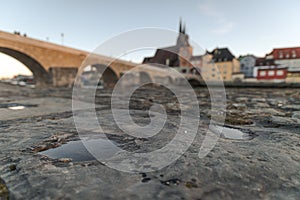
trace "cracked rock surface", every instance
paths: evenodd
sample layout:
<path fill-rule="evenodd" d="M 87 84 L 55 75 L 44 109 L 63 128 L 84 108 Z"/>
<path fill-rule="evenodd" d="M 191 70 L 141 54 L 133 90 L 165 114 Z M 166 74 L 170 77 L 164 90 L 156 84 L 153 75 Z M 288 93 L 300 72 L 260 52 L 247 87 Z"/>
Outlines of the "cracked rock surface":
<path fill-rule="evenodd" d="M 72 108 L 72 89 L 33 89 L 0 84 L 0 165 L 0 199 L 160 199 L 300 199 L 300 121 L 299 117 L 300 97 L 300 89 L 226 88 L 227 97 L 225 126 L 239 130 L 253 136 L 246 140 L 224 137 L 220 137 L 217 143 L 207 156 L 200 159 L 198 153 L 207 132 L 211 114 L 209 92 L 204 88 L 196 88 L 195 91 L 199 102 L 190 102 L 199 105 L 199 125 L 196 137 L 186 152 L 174 162 L 159 170 L 148 172 L 126 173 L 108 167 L 105 163 L 92 159 L 85 161 L 75 161 L 66 154 L 59 158 L 53 158 L 46 156 L 43 152 L 60 148 L 74 141 L 79 141 L 82 135 L 79 136 L 74 123 Z M 145 126 L 150 123 L 149 108 L 155 103 L 162 104 L 169 116 L 161 132 L 153 137 L 145 138 L 136 138 L 123 132 L 116 124 L 111 113 L 110 100 L 110 90 L 99 90 L 96 95 L 95 102 L 99 123 L 102 127 L 101 131 L 93 129 L 93 124 L 89 124 L 83 131 L 86 137 L 100 136 L 107 137 L 121 148 L 127 151 L 139 153 L 152 151 L 164 147 L 175 136 L 180 120 L 180 107 L 174 96 L 169 90 L 149 86 L 138 90 L 131 99 L 130 106 L 130 114 L 134 122 L 141 126 Z M 83 108 L 73 112 L 82 116 L 88 116 L 90 112 Z M 18 110 L 9 109 L 9 106 L 24 105 L 24 109 Z M 92 99 L 87 97 L 84 102 L 88 106 Z M 187 105 L 182 109 L 189 109 L 193 108 Z M 84 154 L 82 156 L 92 156 Z"/>

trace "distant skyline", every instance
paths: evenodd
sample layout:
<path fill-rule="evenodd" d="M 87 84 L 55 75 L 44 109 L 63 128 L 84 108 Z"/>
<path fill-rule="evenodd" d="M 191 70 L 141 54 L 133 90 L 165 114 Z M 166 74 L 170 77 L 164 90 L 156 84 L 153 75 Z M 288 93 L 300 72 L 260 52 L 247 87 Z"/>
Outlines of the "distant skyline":
<path fill-rule="evenodd" d="M 12 0 L 1 2 L 0 23 L 0 30 L 11 32 L 18 31 L 26 34 L 30 37 L 59 44 L 63 42 L 60 34 L 64 33 L 64 45 L 88 51 L 92 51 L 100 44 L 106 40 L 122 32 L 144 27 L 154 27 L 178 30 L 178 22 L 180 17 L 186 22 L 187 32 L 191 39 L 206 49 L 211 50 L 217 47 L 228 47 L 236 57 L 240 55 L 251 54 L 258 56 L 263 56 L 274 48 L 300 46 L 300 28 L 295 21 L 300 18 L 300 1 L 296 0 L 285 1 L 281 0 L 246 0 L 198 0 L 182 1 L 160 0 L 144 1 L 88 0 L 84 1 L 74 0 L 26 0 Z M 0 77 L 8 73 L 23 73 L 21 64 L 12 61 L 0 53 Z M 19 67 L 16 71 L 15 67 Z M 168 45 L 173 45 L 175 42 Z"/>

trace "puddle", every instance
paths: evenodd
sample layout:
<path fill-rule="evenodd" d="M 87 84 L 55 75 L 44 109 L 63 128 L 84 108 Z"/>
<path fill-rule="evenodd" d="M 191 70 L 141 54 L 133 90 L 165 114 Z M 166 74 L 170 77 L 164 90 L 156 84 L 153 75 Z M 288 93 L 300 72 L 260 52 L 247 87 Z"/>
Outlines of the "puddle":
<path fill-rule="evenodd" d="M 243 132 L 242 130 L 234 128 L 228 127 L 224 127 L 216 125 L 217 126 L 213 126 L 210 130 L 215 133 L 220 134 L 222 138 L 236 140 L 250 140 L 254 138 L 255 136 L 254 134 L 246 133 L 248 132 Z"/>
<path fill-rule="evenodd" d="M 8 107 L 8 109 L 15 110 L 21 110 L 25 108 L 25 106 L 11 106 L 13 107 Z"/>
<path fill-rule="evenodd" d="M 117 152 L 120 150 L 115 145 L 118 145 L 117 144 L 111 141 L 103 139 L 84 139 L 83 141 L 81 140 L 75 141 L 71 141 L 59 147 L 40 152 L 37 154 L 44 155 L 53 159 L 70 158 L 74 162 L 93 161 L 97 159 L 90 153 L 88 151 L 85 146 L 89 145 L 89 149 L 92 149 L 93 153 L 97 155 L 97 157 L 101 158 L 101 160 L 107 159 L 111 157 Z M 84 141 L 85 145 L 83 143 Z"/>
<path fill-rule="evenodd" d="M 26 108 L 33 107 L 37 107 L 37 105 L 30 104 L 26 104 L 12 103 L 8 103 L 6 104 L 0 104 L 0 108 L 6 108 L 12 110 L 22 110 Z"/>

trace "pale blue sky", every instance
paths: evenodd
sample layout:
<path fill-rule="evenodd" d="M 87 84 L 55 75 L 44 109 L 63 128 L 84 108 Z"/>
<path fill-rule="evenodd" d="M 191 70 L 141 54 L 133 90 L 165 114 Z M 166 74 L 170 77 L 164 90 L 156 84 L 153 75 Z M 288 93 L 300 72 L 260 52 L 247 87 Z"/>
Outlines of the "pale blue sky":
<path fill-rule="evenodd" d="M 104 41 L 122 32 L 143 27 L 157 27 L 177 30 L 180 15 L 187 24 L 187 32 L 194 41 L 210 51 L 214 48 L 227 46 L 236 56 L 250 53 L 261 57 L 276 47 L 300 46 L 300 27 L 297 22 L 300 17 L 300 0 L 294 0 L 192 0 L 188 1 L 164 0 L 141 1 L 135 0 L 120 1 L 112 0 L 8 0 L 1 0 L 0 30 L 11 32 L 15 30 L 25 33 L 31 37 L 44 40 L 48 37 L 54 43 L 61 43 L 61 33 L 65 34 L 64 45 L 91 51 Z M 0 54 L 0 76 L 9 70 L 14 70 L 6 57 Z"/>

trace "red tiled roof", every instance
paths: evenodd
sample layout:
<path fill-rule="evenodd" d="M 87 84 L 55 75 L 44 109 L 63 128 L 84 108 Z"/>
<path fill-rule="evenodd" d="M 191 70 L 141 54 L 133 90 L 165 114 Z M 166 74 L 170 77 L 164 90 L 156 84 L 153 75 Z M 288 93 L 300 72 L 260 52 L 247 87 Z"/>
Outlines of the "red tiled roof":
<path fill-rule="evenodd" d="M 273 56 L 275 60 L 286 59 L 295 59 L 300 58 L 300 47 L 294 47 L 292 48 L 279 48 L 273 49 L 273 51 L 271 53 Z"/>

